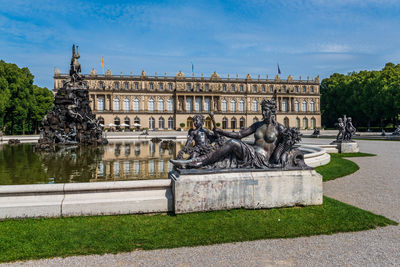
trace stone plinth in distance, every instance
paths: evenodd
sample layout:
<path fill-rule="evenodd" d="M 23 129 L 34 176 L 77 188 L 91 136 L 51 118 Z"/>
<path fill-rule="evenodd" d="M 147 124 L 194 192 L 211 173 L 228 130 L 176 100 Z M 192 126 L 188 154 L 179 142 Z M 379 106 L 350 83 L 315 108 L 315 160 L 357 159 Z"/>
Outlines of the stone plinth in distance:
<path fill-rule="evenodd" d="M 347 142 L 337 142 L 335 141 L 330 144 L 335 144 L 339 153 L 356 153 L 360 151 L 357 143 L 353 141 Z"/>
<path fill-rule="evenodd" d="M 174 210 L 176 214 L 183 213 L 217 210 L 224 210 L 237 208 L 256 209 L 265 208 L 288 207 L 298 205 L 306 206 L 309 205 L 318 205 L 322 204 L 323 199 L 322 176 L 312 170 L 265 171 L 248 170 L 250 171 L 244 171 L 200 174 L 171 171 L 169 175 L 172 180 L 172 188 L 174 199 Z"/>

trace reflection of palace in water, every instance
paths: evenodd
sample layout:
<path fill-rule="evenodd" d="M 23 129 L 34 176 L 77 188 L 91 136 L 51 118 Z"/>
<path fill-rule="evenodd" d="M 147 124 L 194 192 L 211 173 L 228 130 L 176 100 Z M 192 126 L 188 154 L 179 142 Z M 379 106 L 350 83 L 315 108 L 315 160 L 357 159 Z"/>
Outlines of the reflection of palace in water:
<path fill-rule="evenodd" d="M 172 170 L 172 165 L 169 161 L 169 159 L 174 158 L 177 150 L 179 151 L 183 144 L 177 143 L 171 147 L 164 146 L 162 143 L 154 143 L 150 141 L 138 141 L 132 142 L 121 143 L 111 143 L 105 146 L 103 158 L 98 164 L 96 173 L 91 181 L 120 180 L 145 179 L 151 179 L 168 178 L 168 172 Z"/>

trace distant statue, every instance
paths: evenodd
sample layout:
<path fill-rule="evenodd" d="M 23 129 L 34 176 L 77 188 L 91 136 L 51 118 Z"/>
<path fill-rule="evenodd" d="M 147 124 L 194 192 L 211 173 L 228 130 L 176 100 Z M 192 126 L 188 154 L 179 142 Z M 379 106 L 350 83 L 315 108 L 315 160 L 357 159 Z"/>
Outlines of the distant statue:
<path fill-rule="evenodd" d="M 70 67 L 70 73 L 69 71 L 71 82 L 77 82 L 82 80 L 82 78 L 80 74 L 81 72 L 81 66 L 78 60 L 80 57 L 78 49 L 78 45 L 76 48 L 76 53 L 75 50 L 75 45 L 73 45 L 72 50 L 72 55 Z"/>
<path fill-rule="evenodd" d="M 352 140 L 352 136 L 354 136 L 356 132 L 356 128 L 353 126 L 351 117 L 347 118 L 346 119 L 346 115 L 345 114 L 342 120 L 342 118 L 338 118 L 338 123 L 335 124 L 339 132 L 337 135 L 336 140 L 336 142 L 351 142 Z"/>
<path fill-rule="evenodd" d="M 302 169 L 307 167 L 304 161 L 304 155 L 300 150 L 293 148 L 294 144 L 300 141 L 300 134 L 298 130 L 294 128 L 287 128 L 283 125 L 277 122 L 275 118 L 277 105 L 275 99 L 263 100 L 261 104 L 263 120 L 253 123 L 249 128 L 236 132 L 225 131 L 216 127 L 215 121 L 211 112 L 210 117 L 214 123 L 213 134 L 230 138 L 203 156 L 192 157 L 186 160 L 171 160 L 177 169 L 191 168 L 214 168 L 232 168 L 267 169 L 283 168 L 292 169 Z M 251 145 L 244 142 L 241 139 L 251 135 L 254 134 L 255 143 Z"/>
<path fill-rule="evenodd" d="M 393 131 L 392 135 L 399 136 L 400 134 L 400 126 L 398 126 L 394 132 Z"/>
<path fill-rule="evenodd" d="M 312 136 L 313 137 L 319 137 L 320 133 L 320 129 L 319 128 L 315 128 L 313 133 Z"/>

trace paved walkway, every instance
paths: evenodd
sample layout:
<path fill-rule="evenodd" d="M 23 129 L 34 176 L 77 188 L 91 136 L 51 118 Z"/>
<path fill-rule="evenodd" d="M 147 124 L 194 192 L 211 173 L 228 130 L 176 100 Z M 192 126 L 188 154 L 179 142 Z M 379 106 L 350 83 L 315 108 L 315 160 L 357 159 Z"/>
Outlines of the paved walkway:
<path fill-rule="evenodd" d="M 180 266 L 269 266 L 273 265 L 284 266 L 400 266 L 400 226 L 390 226 L 377 229 L 360 232 L 325 235 L 301 238 L 264 240 L 199 247 L 148 251 L 136 251 L 129 253 L 71 257 L 51 259 L 12 264 L 15 265 L 38 266 Z M 328 196 L 390 218 L 400 222 L 400 142 L 370 141 L 359 141 L 361 151 L 375 153 L 378 157 L 352 158 L 361 168 L 356 174 L 324 183 L 324 194 Z M 330 140 L 305 139 L 305 143 L 326 143 Z"/>

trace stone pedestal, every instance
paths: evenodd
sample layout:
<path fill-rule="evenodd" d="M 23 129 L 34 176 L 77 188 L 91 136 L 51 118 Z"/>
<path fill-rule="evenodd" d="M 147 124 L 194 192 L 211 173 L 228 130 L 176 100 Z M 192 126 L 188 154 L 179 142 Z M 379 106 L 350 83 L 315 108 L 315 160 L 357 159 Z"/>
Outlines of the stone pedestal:
<path fill-rule="evenodd" d="M 359 152 L 359 147 L 357 143 L 353 141 L 351 142 L 333 142 L 330 144 L 336 144 L 339 153 L 355 153 Z"/>
<path fill-rule="evenodd" d="M 174 199 L 174 210 L 176 214 L 183 213 L 218 210 L 224 210 L 237 208 L 256 209 L 265 208 L 288 207 L 298 205 L 321 205 L 323 200 L 322 176 L 317 173 L 313 170 L 268 171 L 248 170 L 250 171 L 243 171 L 219 173 L 178 173 L 173 171 L 168 174 L 172 180 L 172 188 Z"/>

